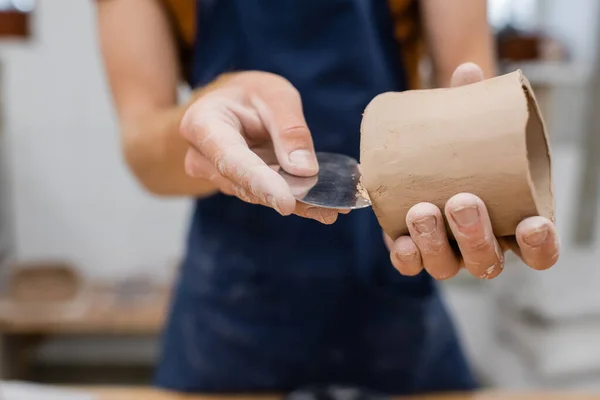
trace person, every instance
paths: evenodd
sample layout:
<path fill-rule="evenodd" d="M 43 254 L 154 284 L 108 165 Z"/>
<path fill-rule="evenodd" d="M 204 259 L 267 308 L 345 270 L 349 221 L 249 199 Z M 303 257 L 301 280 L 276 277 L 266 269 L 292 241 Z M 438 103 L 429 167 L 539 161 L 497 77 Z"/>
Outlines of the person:
<path fill-rule="evenodd" d="M 183 12 L 157 0 L 99 0 L 97 9 L 102 53 L 120 122 L 124 157 L 142 186 L 155 195 L 197 197 L 185 254 L 165 329 L 156 380 L 160 387 L 183 392 L 283 392 L 311 384 L 349 384 L 392 394 L 403 394 L 476 389 L 477 383 L 465 359 L 454 328 L 434 281 L 453 277 L 463 267 L 479 278 L 493 278 L 502 272 L 505 250 L 514 249 L 532 269 L 551 268 L 560 253 L 555 224 L 539 216 L 521 221 L 514 240 L 495 239 L 485 205 L 474 194 L 460 193 L 449 200 L 444 211 L 429 203 L 414 204 L 407 217 L 411 235 L 394 240 L 384 238 L 373 212 L 367 209 L 342 215 L 337 211 L 297 203 L 285 182 L 272 167 L 276 164 L 295 176 L 313 176 L 319 171 L 314 151 L 338 152 L 358 158 L 361 115 L 369 101 L 381 92 L 409 90 L 415 79 L 406 47 L 412 34 L 422 28 L 437 86 L 465 85 L 496 74 L 485 0 L 368 1 L 364 0 L 200 0 L 179 3 L 196 10 Z M 193 91 L 189 100 L 178 104 L 177 86 L 185 72 Z M 174 23 L 174 16 L 193 17 L 193 26 Z M 446 220 L 456 239 L 456 247 L 449 242 L 445 227 Z M 185 32 L 195 32 L 191 41 L 185 42 Z M 191 64 L 179 63 L 187 53 Z M 185 43 L 191 43 L 191 52 L 185 53 Z"/>

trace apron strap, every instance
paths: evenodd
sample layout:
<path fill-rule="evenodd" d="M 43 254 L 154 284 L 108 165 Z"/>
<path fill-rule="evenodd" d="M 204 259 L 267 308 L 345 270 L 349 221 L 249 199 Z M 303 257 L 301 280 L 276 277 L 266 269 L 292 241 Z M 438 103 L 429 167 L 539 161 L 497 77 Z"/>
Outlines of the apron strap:
<path fill-rule="evenodd" d="M 193 52 L 193 48 L 196 32 L 196 7 L 197 1 L 189 0 L 159 0 L 165 10 L 169 19 L 173 33 L 177 43 L 181 72 L 183 78 L 187 80 L 190 78 Z"/>
<path fill-rule="evenodd" d="M 424 45 L 420 15 L 419 3 L 415 0 L 388 0 L 389 5 L 395 28 L 394 33 L 396 39 L 400 45 L 402 58 L 407 76 L 410 89 L 420 88 L 419 62 L 424 52 Z M 178 46 L 181 67 L 184 78 L 189 78 L 192 55 L 192 50 L 196 33 L 196 11 L 197 1 L 185 0 L 160 0 L 168 14 Z"/>

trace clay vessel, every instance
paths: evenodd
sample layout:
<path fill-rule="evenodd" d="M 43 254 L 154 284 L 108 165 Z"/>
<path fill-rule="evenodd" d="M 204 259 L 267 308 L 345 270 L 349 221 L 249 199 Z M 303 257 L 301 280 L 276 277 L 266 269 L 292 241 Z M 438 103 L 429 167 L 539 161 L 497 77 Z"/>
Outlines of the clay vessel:
<path fill-rule="evenodd" d="M 411 207 L 420 202 L 430 202 L 443 209 L 449 197 L 462 192 L 474 193 L 486 203 L 496 237 L 514 235 L 517 224 L 527 217 L 538 215 L 554 220 L 554 205 L 550 150 L 543 120 L 531 86 L 521 70 L 466 86 L 452 88 L 383 93 L 374 98 L 364 112 L 361 128 L 361 168 L 363 176 L 362 184 L 370 196 L 374 211 L 384 231 L 394 239 L 408 233 L 406 215 Z"/>

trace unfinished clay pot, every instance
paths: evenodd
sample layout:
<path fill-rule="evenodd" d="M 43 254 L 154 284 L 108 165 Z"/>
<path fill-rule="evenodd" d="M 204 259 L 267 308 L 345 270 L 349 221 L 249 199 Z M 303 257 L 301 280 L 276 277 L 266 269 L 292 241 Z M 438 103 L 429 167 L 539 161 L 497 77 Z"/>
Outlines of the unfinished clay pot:
<path fill-rule="evenodd" d="M 406 214 L 412 206 L 420 202 L 429 202 L 438 206 L 443 212 L 446 201 L 455 194 L 466 192 L 479 196 L 487 205 L 495 234 L 500 237 L 514 235 L 517 224 L 527 217 L 538 215 L 554 220 L 554 206 L 550 151 L 543 121 L 532 88 L 523 73 L 519 71 L 465 86 L 453 88 L 384 93 L 374 98 L 364 112 L 361 129 L 361 157 L 362 183 L 373 203 L 373 209 L 384 231 L 393 239 L 408 233 Z"/>

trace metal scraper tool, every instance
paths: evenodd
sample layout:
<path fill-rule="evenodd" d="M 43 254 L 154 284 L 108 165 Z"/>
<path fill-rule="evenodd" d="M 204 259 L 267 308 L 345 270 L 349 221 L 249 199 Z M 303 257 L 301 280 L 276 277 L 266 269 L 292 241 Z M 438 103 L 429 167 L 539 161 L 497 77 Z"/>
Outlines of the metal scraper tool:
<path fill-rule="evenodd" d="M 300 177 L 292 175 L 279 168 L 279 173 L 287 182 L 297 200 L 308 205 L 334 209 L 358 209 L 371 206 L 371 202 L 361 184 L 361 174 L 357 160 L 341 154 L 320 152 L 316 154 L 319 165 L 319 174 L 312 177 Z"/>

